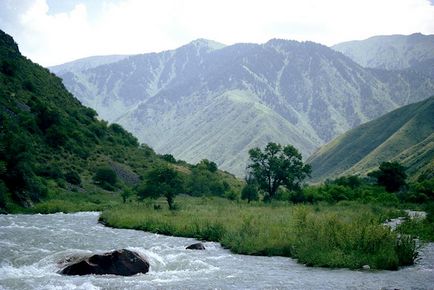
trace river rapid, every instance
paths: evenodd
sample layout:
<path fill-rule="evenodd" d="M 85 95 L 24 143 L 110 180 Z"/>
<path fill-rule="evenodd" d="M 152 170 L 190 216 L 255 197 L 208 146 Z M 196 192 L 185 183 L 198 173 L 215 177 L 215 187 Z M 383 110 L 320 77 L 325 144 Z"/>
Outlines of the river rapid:
<path fill-rule="evenodd" d="M 0 215 L 0 289 L 228 289 L 434 289 L 434 244 L 425 245 L 420 252 L 420 258 L 414 266 L 404 268 L 397 271 L 353 271 L 345 269 L 330 269 L 306 267 L 289 258 L 281 257 L 258 257 L 232 254 L 217 243 L 207 242 L 205 251 L 184 250 L 186 246 L 197 241 L 193 239 L 172 237 L 132 230 L 112 229 L 97 223 L 98 213 L 84 212 L 73 214 L 27 215 Z M 149 273 L 126 277 L 110 275 L 64 276 L 57 273 L 60 269 L 58 263 L 67 257 L 78 254 L 100 253 L 125 248 L 138 252 L 147 258 L 151 266 Z"/>

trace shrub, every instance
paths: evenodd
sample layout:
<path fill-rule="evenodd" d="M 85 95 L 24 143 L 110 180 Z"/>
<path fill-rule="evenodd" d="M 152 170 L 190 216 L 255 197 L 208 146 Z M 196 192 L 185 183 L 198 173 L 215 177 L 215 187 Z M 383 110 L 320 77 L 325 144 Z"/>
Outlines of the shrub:
<path fill-rule="evenodd" d="M 71 184 L 76 185 L 80 185 L 81 183 L 81 178 L 79 174 L 75 171 L 71 170 L 72 171 L 68 171 L 65 175 L 65 180 Z"/>
<path fill-rule="evenodd" d="M 241 194 L 241 199 L 246 200 L 247 200 L 249 204 L 252 201 L 256 201 L 259 199 L 259 195 L 258 190 L 256 185 L 251 183 L 249 184 L 248 182 L 243 188 Z"/>
<path fill-rule="evenodd" d="M 108 166 L 104 166 L 97 169 L 93 178 L 94 182 L 98 184 L 103 188 L 109 190 L 113 190 L 115 185 L 116 185 L 117 180 L 117 176 L 114 170 Z"/>

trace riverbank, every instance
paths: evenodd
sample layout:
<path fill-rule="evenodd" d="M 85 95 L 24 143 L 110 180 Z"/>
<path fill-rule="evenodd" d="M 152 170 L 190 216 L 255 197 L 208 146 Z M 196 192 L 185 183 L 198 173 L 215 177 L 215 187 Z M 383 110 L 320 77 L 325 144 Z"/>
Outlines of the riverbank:
<path fill-rule="evenodd" d="M 402 215 L 402 211 L 390 208 L 345 202 L 337 205 L 293 205 L 277 202 L 266 205 L 262 203 L 240 203 L 218 198 L 202 198 L 182 197 L 177 200 L 178 210 L 170 211 L 151 202 L 141 204 L 131 203 L 104 210 L 100 217 L 100 221 L 109 226 L 119 228 L 135 229 L 168 235 L 193 238 L 218 242 L 235 253 L 252 255 L 281 256 L 296 258 L 300 263 L 311 266 L 358 269 L 367 264 L 372 269 L 384 269 L 395 270 L 402 266 L 413 264 L 416 253 L 416 246 L 411 237 L 398 238 L 398 234 L 381 225 L 385 220 Z"/>

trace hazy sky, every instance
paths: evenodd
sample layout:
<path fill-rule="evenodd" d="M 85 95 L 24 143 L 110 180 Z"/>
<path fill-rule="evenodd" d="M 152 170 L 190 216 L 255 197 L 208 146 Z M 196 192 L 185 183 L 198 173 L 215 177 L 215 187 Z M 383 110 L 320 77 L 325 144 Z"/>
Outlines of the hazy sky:
<path fill-rule="evenodd" d="M 158 51 L 176 48 L 198 38 L 205 38 L 228 44 L 243 42 L 263 43 L 272 38 L 279 38 L 301 40 L 309 40 L 329 45 L 344 41 L 367 38 L 374 35 L 423 33 L 434 34 L 434 0 L 238 0 L 102 0 L 0 0 L 0 29 L 13 36 L 18 44 L 22 53 L 34 61 L 44 66 L 53 65 L 92 55 L 119 54 L 131 54 Z"/>

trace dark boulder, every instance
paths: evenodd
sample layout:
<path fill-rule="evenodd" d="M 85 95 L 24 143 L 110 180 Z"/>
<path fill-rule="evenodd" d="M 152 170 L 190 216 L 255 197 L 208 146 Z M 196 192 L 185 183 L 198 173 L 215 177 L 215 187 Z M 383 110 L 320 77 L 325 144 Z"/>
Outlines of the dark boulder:
<path fill-rule="evenodd" d="M 205 246 L 201 243 L 196 243 L 191 245 L 187 247 L 186 248 L 186 249 L 193 250 L 205 250 Z"/>
<path fill-rule="evenodd" d="M 137 253 L 124 249 L 122 249 L 99 255 L 99 254 L 94 255 L 80 259 L 74 258 L 74 263 L 69 265 L 59 272 L 62 274 L 69 275 L 82 275 L 95 274 L 100 275 L 109 274 L 125 276 L 129 276 L 141 273 L 147 273 L 149 270 L 149 263 Z"/>

